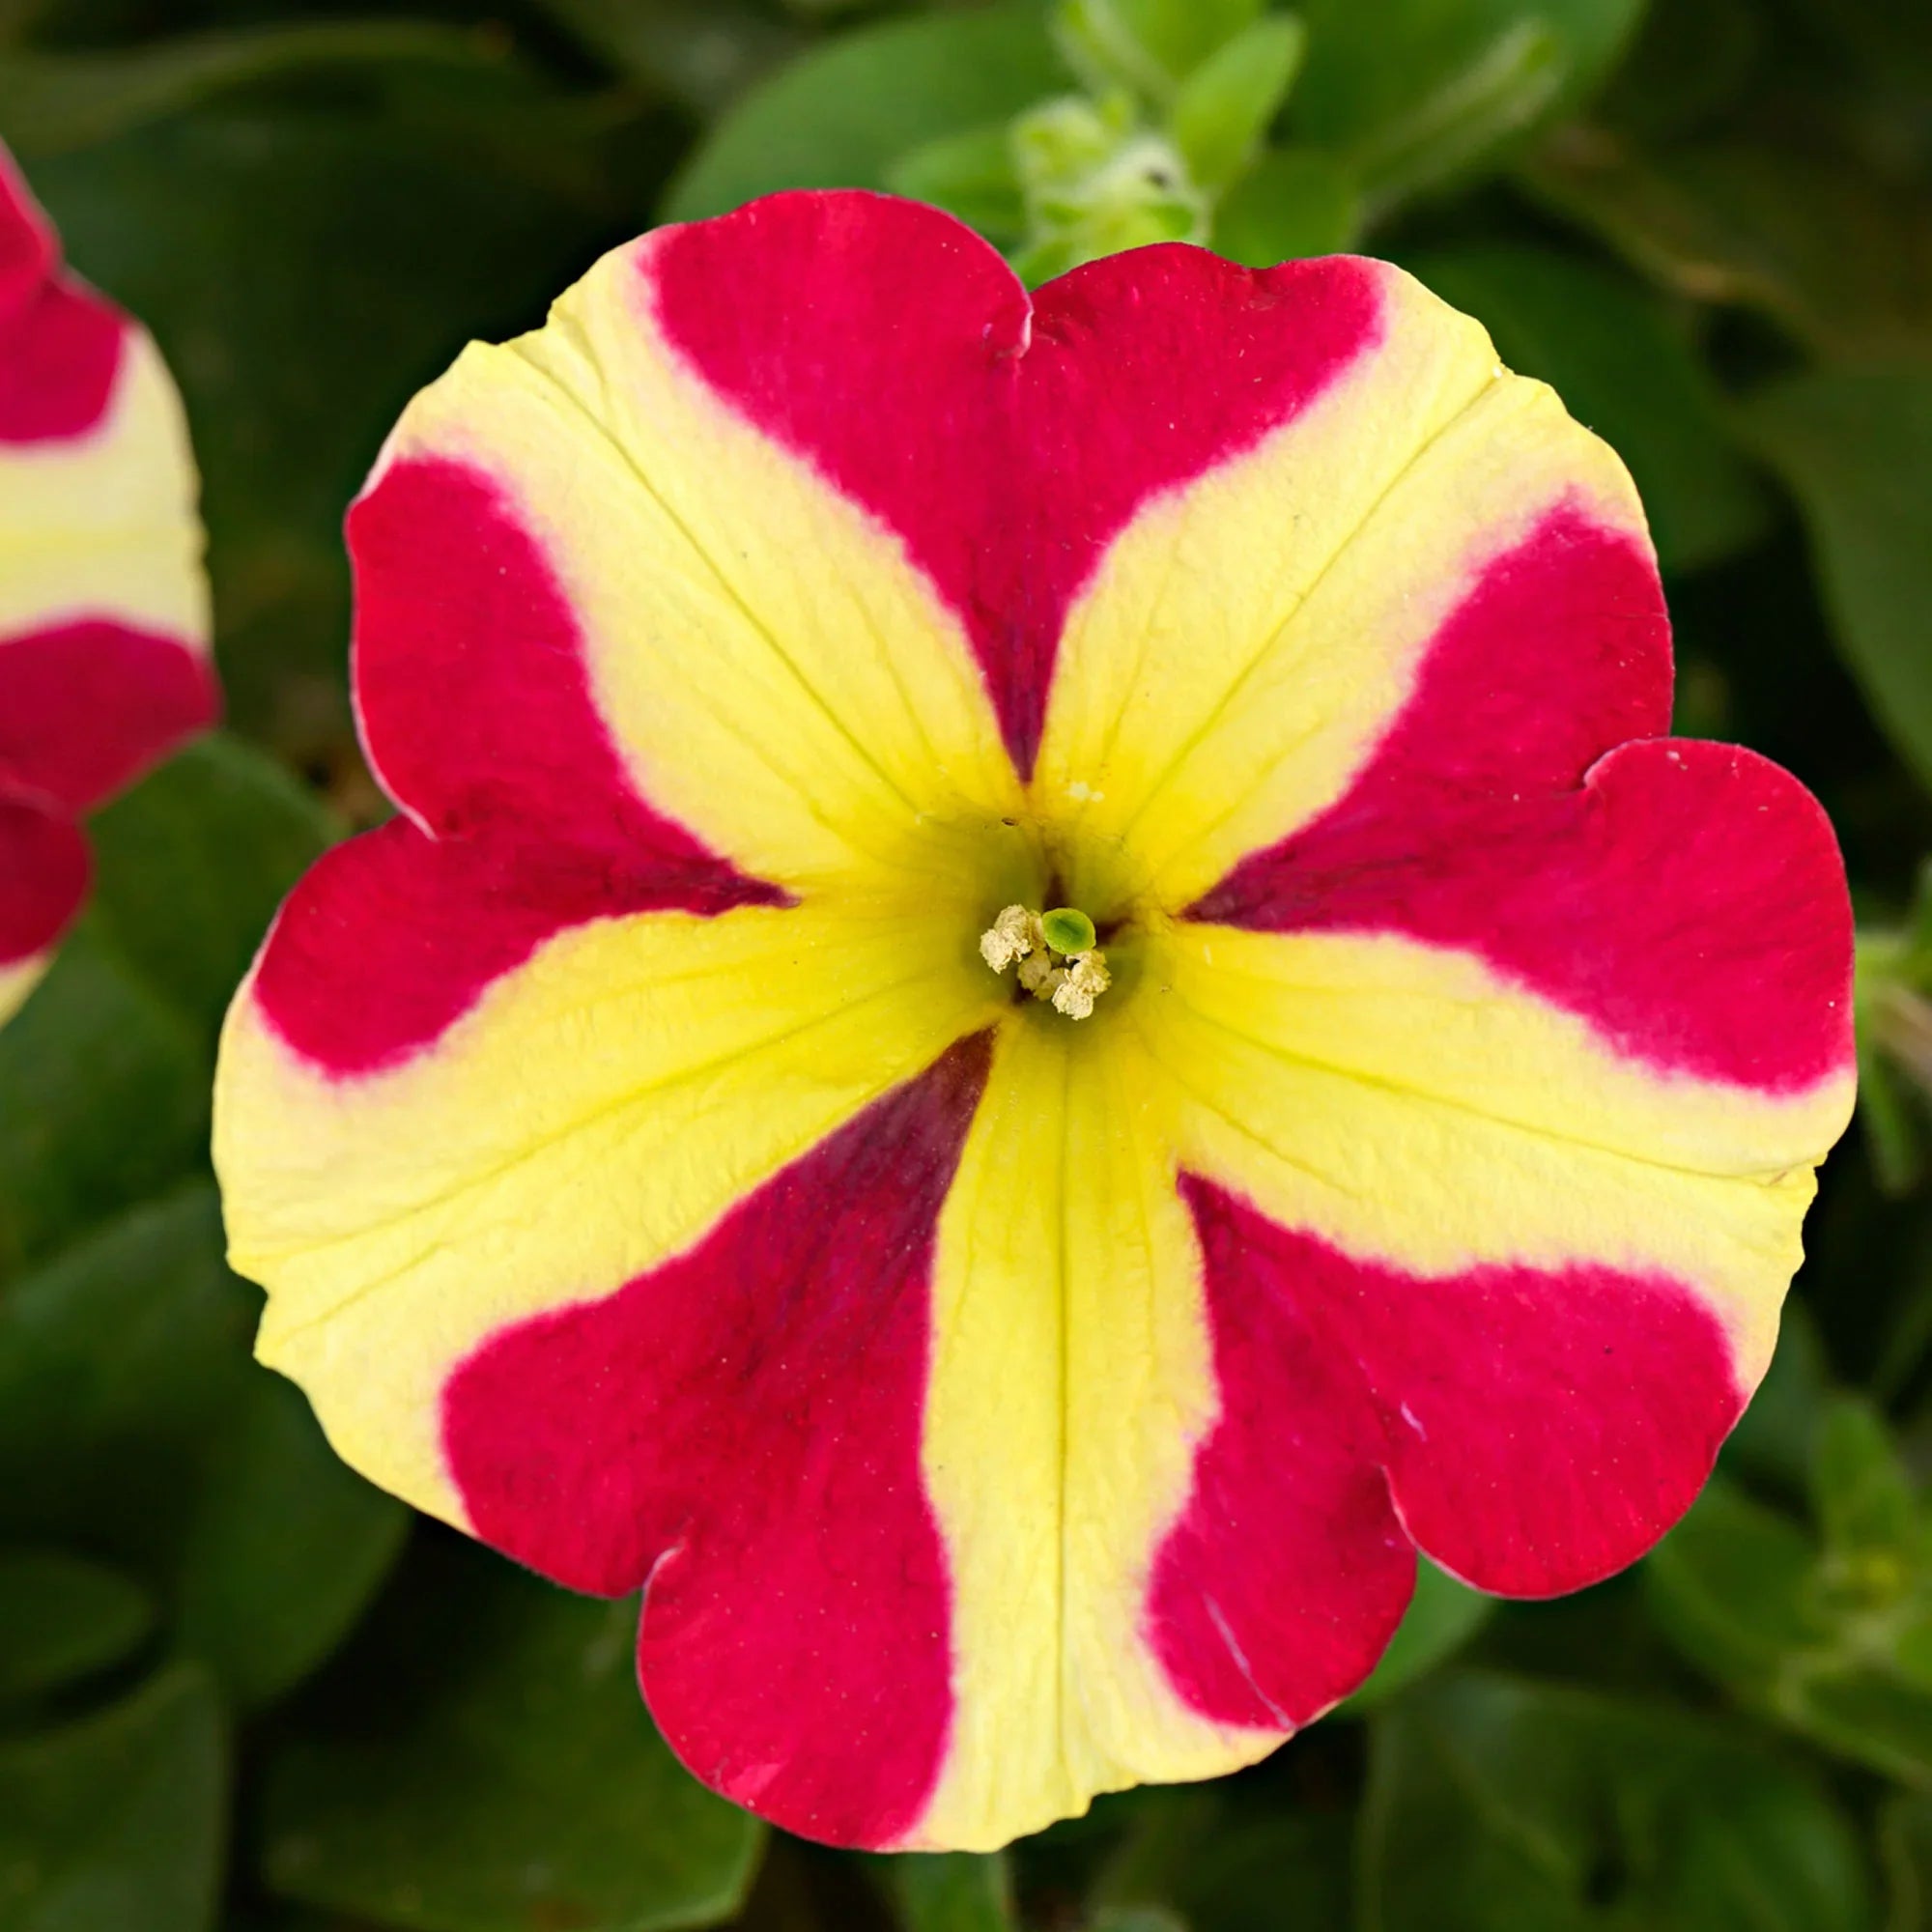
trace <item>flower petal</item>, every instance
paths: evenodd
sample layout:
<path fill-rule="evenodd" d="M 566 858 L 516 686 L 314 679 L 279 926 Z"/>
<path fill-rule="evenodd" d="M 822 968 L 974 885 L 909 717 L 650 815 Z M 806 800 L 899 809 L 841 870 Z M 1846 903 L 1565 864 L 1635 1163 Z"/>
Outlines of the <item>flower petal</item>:
<path fill-rule="evenodd" d="M 931 848 L 933 824 L 961 817 L 981 828 L 1017 812 L 1019 793 L 960 629 L 883 530 L 807 465 L 727 407 L 664 338 L 657 280 L 674 230 L 608 256 L 557 304 L 550 327 L 501 348 L 473 347 L 408 410 L 349 526 L 357 574 L 356 693 L 370 757 L 390 790 L 425 824 L 477 830 L 519 810 L 573 837 L 618 799 L 639 801 L 748 872 L 794 889 Z"/>
<path fill-rule="evenodd" d="M 1304 1232 L 1283 1229 L 1235 1197 L 1197 1180 L 1192 1190 L 1205 1239 L 1227 1255 L 1228 1299 L 1275 1311 L 1285 1306 L 1366 1378 L 1383 1426 L 1379 1455 L 1404 1529 L 1439 1565 L 1478 1589 L 1531 1598 L 1566 1593 L 1613 1574 L 1649 1549 L 1692 1503 L 1747 1400 L 1724 1327 L 1697 1294 L 1667 1278 L 1586 1262 L 1556 1269 L 1494 1264 L 1426 1276 L 1351 1257 Z"/>
<path fill-rule="evenodd" d="M 91 873 L 85 839 L 69 821 L 30 802 L 0 793 L 0 1023 L 17 1009 L 46 967 L 51 951 L 84 900 Z"/>
<path fill-rule="evenodd" d="M 1083 806 L 1080 836 L 1107 875 L 1069 887 L 1102 902 L 1146 901 L 1176 908 L 1213 889 L 1242 860 L 1349 801 L 1406 730 L 1471 792 L 1571 788 L 1603 751 L 1667 726 L 1670 649 L 1662 601 L 1634 497 L 1614 455 L 1574 422 L 1543 385 L 1496 375 L 1446 423 L 1398 390 L 1387 406 L 1396 420 L 1426 435 L 1412 454 L 1401 438 L 1378 439 L 1373 368 L 1302 434 L 1291 431 L 1132 531 L 1074 624 L 1065 678 L 1056 696 L 1069 721 L 1063 752 L 1057 722 L 1042 778 Z M 1218 554 L 1172 571 L 1144 666 L 1138 653 L 1151 569 L 1212 517 Z M 1430 347 L 1463 377 L 1473 359 L 1462 328 L 1409 303 L 1416 359 Z M 1318 445 L 1353 434 L 1399 470 L 1361 477 Z M 1304 512 L 1299 499 L 1341 473 L 1343 515 Z M 1405 799 L 1404 830 L 1444 799 Z M 1195 637 L 1227 637 L 1218 650 L 1190 647 Z M 1272 569 L 1244 560 L 1243 554 L 1286 560 Z M 1307 538 L 1268 544 L 1274 526 Z"/>
<path fill-rule="evenodd" d="M 137 325 L 59 269 L 53 235 L 4 151 L 0 149 L 0 788 L 80 809 L 99 802 L 214 717 L 218 702 L 207 657 L 209 612 L 195 508 L 196 479 L 179 398 L 153 344 Z"/>
<path fill-rule="evenodd" d="M 923 1463 L 952 1582 L 955 1717 L 944 1768 L 908 1844 L 985 1849 L 1084 1807 L 1095 1793 L 1138 1781 L 1208 1776 L 1253 1761 L 1367 1675 L 1406 1603 L 1414 1567 L 1375 1463 L 1376 1421 L 1357 1378 L 1333 1374 L 1293 1317 L 1211 1306 L 1188 1215 L 1179 1194 L 1157 1086 L 1129 1035 L 1024 1024 L 1007 1030 L 940 1228 Z"/>
<path fill-rule="evenodd" d="M 1215 1208 L 1255 1248 L 1254 1294 L 1289 1294 L 1303 1318 L 1359 1364 L 1383 1412 L 1397 1506 L 1428 1553 L 1483 1588 L 1529 1594 L 1576 1587 L 1633 1560 L 1689 1505 L 1722 1437 L 1768 1363 L 1817 1162 L 1845 1125 L 1853 1091 L 1849 1059 L 1837 1057 L 1808 1086 L 1761 1088 L 1658 1066 L 1621 1052 L 1591 1024 L 1525 991 L 1473 956 L 1389 935 L 1264 935 L 1179 921 L 1152 947 L 1147 967 L 1162 993 L 1134 1010 L 1151 1052 L 1177 1088 L 1182 1164 L 1236 1203 Z M 1737 952 L 1756 930 L 1763 952 L 1736 961 L 1742 998 L 1809 965 L 1781 952 L 1782 918 L 1746 928 L 1719 890 L 1685 922 L 1687 952 L 1706 933 Z M 1787 918 L 1834 926 L 1848 957 L 1841 884 L 1795 865 L 1787 844 Z"/>
<path fill-rule="evenodd" d="M 396 820 L 325 855 L 290 894 L 253 980 L 253 1000 L 284 1043 L 314 1066 L 337 1075 L 368 1074 L 392 1067 L 432 1046 L 498 980 L 561 932 L 595 921 L 670 909 L 707 915 L 773 901 L 769 891 L 700 854 L 548 850 L 522 840 L 433 840 L 405 820 Z"/>
<path fill-rule="evenodd" d="M 56 234 L 5 147 L 0 145 L 0 319 L 16 315 L 38 297 L 59 265 L 60 254 Z"/>
<path fill-rule="evenodd" d="M 106 408 L 122 355 L 125 322 L 116 311 L 60 273 L 57 239 L 9 155 L 0 147 L 0 442 L 18 445 L 75 437 L 95 425 Z"/>
<path fill-rule="evenodd" d="M 220 701 L 207 659 L 172 638 L 111 621 L 88 617 L 0 640 L 0 786 L 28 793 L 74 811 L 84 810 L 123 788 L 177 745 L 213 722 Z"/>
<path fill-rule="evenodd" d="M 736 905 L 783 903 L 784 895 L 719 858 L 641 797 L 594 700 L 582 649 L 582 626 L 540 544 L 484 472 L 442 458 L 391 459 L 349 517 L 357 599 L 355 670 L 358 710 L 377 772 L 423 832 L 391 831 L 340 879 L 313 874 L 296 897 L 259 986 L 268 1010 L 304 1054 L 339 1072 L 368 1071 L 421 1048 L 550 934 L 587 920 L 673 907 L 707 914 Z M 374 970 L 357 995 L 346 996 L 338 975 L 372 948 Z M 417 917 L 395 919 L 391 907 L 411 891 L 425 895 Z"/>
<path fill-rule="evenodd" d="M 1113 538 L 1068 614 L 1035 785 L 1039 800 L 1078 829 L 1081 848 L 1111 863 L 1111 875 L 1080 877 L 1069 889 L 1104 903 L 1151 891 L 1172 905 L 1193 895 L 1158 877 L 1179 859 L 1218 878 L 1214 861 L 1192 850 L 1250 790 L 1264 792 L 1265 812 L 1302 810 L 1373 736 L 1441 587 L 1435 582 L 1567 479 L 1548 443 L 1562 435 L 1560 407 L 1499 412 L 1486 403 L 1499 371 L 1483 329 L 1383 263 L 1321 265 L 1352 274 L 1369 323 L 1361 346 L 1297 412 L 1286 412 L 1143 505 Z M 1306 279 L 1277 287 L 1259 324 L 1290 340 L 1320 320 L 1325 285 Z M 1471 449 L 1481 449 L 1482 478 L 1461 475 Z M 1463 425 L 1473 414 L 1490 428 L 1471 440 Z"/>
<path fill-rule="evenodd" d="M 521 882 L 492 882 L 487 860 L 399 824 L 335 849 L 297 891 L 230 1013 L 217 1078 L 215 1142 L 235 1264 L 270 1292 L 258 1348 L 264 1358 L 302 1382 L 340 1453 L 371 1478 L 427 1510 L 465 1521 L 436 1436 L 438 1397 L 456 1362 L 505 1324 L 571 1301 L 609 1293 L 697 1240 L 747 1192 L 1002 1009 L 999 986 L 970 953 L 971 937 L 862 906 L 742 907 L 710 918 L 674 910 L 599 917 L 539 936 L 529 928 Z M 400 1058 L 365 1053 L 399 1031 L 430 1040 Z M 383 1011 L 367 1028 L 346 1015 L 360 1001 Z M 469 986 L 453 1019 L 447 979 Z M 374 1068 L 345 1074 L 343 1058 Z"/>
<path fill-rule="evenodd" d="M 1464 662 L 1453 696 L 1425 692 L 1346 800 L 1301 834 L 1244 865 L 1192 909 L 1192 916 L 1264 930 L 1379 931 L 1470 952 L 1506 979 L 1581 1016 L 1621 1051 L 1655 1065 L 1774 1092 L 1804 1089 L 1841 1074 L 1851 1062 L 1851 919 L 1842 865 L 1823 810 L 1790 775 L 1748 751 L 1702 742 L 1651 740 L 1629 743 L 1595 763 L 1581 785 L 1562 782 L 1560 762 L 1498 753 L 1479 725 L 1459 736 L 1440 712 L 1468 706 L 1483 674 Z M 1487 689 L 1502 706 L 1518 703 L 1500 676 Z M 1484 768 L 1513 764 L 1513 787 Z"/>
<path fill-rule="evenodd" d="M 610 1294 L 496 1334 L 451 1377 L 442 1407 L 450 1465 L 476 1533 L 570 1586 L 613 1594 L 647 1584 L 639 1643 L 640 1681 L 662 1730 L 689 1766 L 714 1787 L 807 1835 L 877 1846 L 895 1842 L 918 1816 L 938 1770 L 951 1721 L 948 1581 L 940 1540 L 920 1476 L 920 1422 L 930 1345 L 928 1300 L 935 1226 L 986 1075 L 987 1037 L 967 1038 L 742 1201 L 696 1244 Z"/>
<path fill-rule="evenodd" d="M 718 220 L 663 232 L 657 242 L 659 311 L 666 334 L 718 395 L 785 447 L 799 453 L 893 533 L 969 638 L 1015 765 L 1033 767 L 1065 614 L 1115 538 L 1143 506 L 1235 457 L 1315 403 L 1365 355 L 1381 331 L 1387 270 L 1349 258 L 1293 263 L 1256 274 L 1191 246 L 1149 247 L 1089 265 L 1039 289 L 1031 301 L 993 251 L 952 218 L 920 205 L 855 193 L 778 194 Z"/>

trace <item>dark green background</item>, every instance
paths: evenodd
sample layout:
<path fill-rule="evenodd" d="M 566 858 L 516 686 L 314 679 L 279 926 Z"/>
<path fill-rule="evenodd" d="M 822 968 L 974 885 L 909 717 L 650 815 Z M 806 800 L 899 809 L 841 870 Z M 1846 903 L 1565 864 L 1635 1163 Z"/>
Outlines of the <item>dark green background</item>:
<path fill-rule="evenodd" d="M 1411 266 L 1624 453 L 1649 506 L 1679 632 L 1681 730 L 1744 740 L 1788 764 L 1825 799 L 1843 840 L 1863 924 L 1861 1123 L 1829 1164 L 1779 1359 L 1704 1502 L 1639 1570 L 1566 1603 L 1493 1606 L 1435 1576 L 1371 1690 L 1254 1770 L 1213 1786 L 1127 1794 L 997 1859 L 860 1860 L 771 1835 L 685 1778 L 652 1732 L 631 1684 L 632 1607 L 573 1600 L 404 1513 L 333 1462 L 298 1393 L 249 1361 L 257 1293 L 225 1271 L 204 1145 L 214 1029 L 277 898 L 323 843 L 382 813 L 347 717 L 341 513 L 402 403 L 469 339 L 525 328 L 597 253 L 666 214 L 704 214 L 773 186 L 931 179 L 933 141 L 982 131 L 1074 85 L 1035 6 L 861 6 L 834 0 L 438 0 L 361 13 L 265 0 L 0 0 L 0 122 L 85 272 L 151 324 L 185 389 L 204 475 L 229 726 L 98 816 L 100 888 L 79 933 L 0 1046 L 0 1932 L 540 1931 L 735 1923 L 777 1931 L 1094 1929 L 1932 1932 L 1932 1198 L 1919 1185 L 1932 1052 L 1932 921 L 1913 898 L 1932 833 L 1932 9 L 1919 0 L 1307 0 L 1305 60 L 1267 138 L 1216 210 L 1215 242 L 1248 261 L 1355 244 Z M 1185 74 L 1237 0 L 1111 0 Z M 1003 243 L 1012 197 L 995 181 L 977 206 Z"/>

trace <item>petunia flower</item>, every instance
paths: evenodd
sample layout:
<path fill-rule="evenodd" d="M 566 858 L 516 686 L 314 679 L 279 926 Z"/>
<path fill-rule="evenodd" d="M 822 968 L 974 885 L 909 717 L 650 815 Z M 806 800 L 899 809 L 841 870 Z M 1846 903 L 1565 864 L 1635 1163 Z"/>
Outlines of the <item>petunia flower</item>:
<path fill-rule="evenodd" d="M 196 480 L 180 402 L 153 342 L 137 324 L 61 270 L 56 237 L 3 147 L 0 151 L 0 1023 L 23 1001 L 86 895 L 90 859 L 76 820 L 213 719 L 218 703 L 208 657 L 209 613 L 196 508 Z"/>
<path fill-rule="evenodd" d="M 1670 739 L 1667 620 L 1639 506 L 1619 461 L 1460 317 L 1393 267 L 1341 257 L 1253 273 L 1179 243 L 1103 259 L 1027 296 L 989 247 L 933 210 L 863 194 L 799 193 L 649 236 L 599 262 L 534 334 L 464 355 L 409 408 L 353 512 L 355 695 L 369 758 L 403 815 L 329 854 L 295 891 L 229 1018 L 215 1131 L 236 1264 L 270 1289 L 259 1351 L 305 1387 L 339 1452 L 379 1483 L 577 1591 L 643 1592 L 639 1679 L 664 1734 L 701 1779 L 800 1833 L 871 1847 L 993 1847 L 1133 1781 L 1200 1778 L 1256 1760 L 1362 1680 L 1404 1613 L 1418 1548 L 1481 1589 L 1529 1597 L 1574 1589 L 1630 1563 L 1687 1508 L 1767 1363 L 1814 1177 L 1852 1101 L 1848 894 L 1828 821 L 1798 782 L 1748 751 Z M 1039 992 L 1087 953 L 1105 973 L 1083 1018 Z"/>

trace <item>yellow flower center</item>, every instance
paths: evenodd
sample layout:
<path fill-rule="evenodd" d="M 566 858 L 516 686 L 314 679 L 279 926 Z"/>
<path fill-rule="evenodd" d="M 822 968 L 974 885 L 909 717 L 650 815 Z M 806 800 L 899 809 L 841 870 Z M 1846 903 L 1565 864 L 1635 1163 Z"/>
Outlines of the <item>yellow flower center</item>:
<path fill-rule="evenodd" d="M 1076 908 L 1063 907 L 1037 912 L 1017 903 L 1006 907 L 980 938 L 980 951 L 990 970 L 1001 974 L 1014 965 L 1019 985 L 1036 999 L 1049 1001 L 1056 1010 L 1074 1020 L 1091 1016 L 1097 998 L 1107 990 L 1112 981 L 1092 918 Z"/>

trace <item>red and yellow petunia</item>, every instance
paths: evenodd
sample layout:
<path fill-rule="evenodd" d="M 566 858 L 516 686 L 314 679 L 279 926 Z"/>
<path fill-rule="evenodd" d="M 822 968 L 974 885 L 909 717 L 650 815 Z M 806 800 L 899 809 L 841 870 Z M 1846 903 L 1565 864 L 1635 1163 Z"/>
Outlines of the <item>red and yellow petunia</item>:
<path fill-rule="evenodd" d="M 1105 259 L 1027 296 L 989 247 L 936 212 L 865 194 L 794 194 L 646 238 L 603 259 L 531 336 L 469 351 L 409 408 L 350 519 L 364 744 L 403 817 L 331 853 L 295 893 L 230 1016 L 217 1098 L 217 1150 L 237 1265 L 270 1288 L 261 1354 L 304 1384 L 340 1452 L 376 1481 L 578 1590 L 645 1593 L 639 1673 L 664 1733 L 701 1778 L 795 1831 L 862 1846 L 989 1848 L 1132 1781 L 1204 1777 L 1254 1760 L 1358 1684 L 1403 1614 L 1419 1548 L 1482 1589 L 1530 1596 L 1573 1589 L 1631 1562 L 1686 1509 L 1768 1361 L 1813 1178 L 1852 1102 L 1848 897 L 1831 829 L 1799 783 L 1747 751 L 1668 739 L 1669 633 L 1641 513 L 1622 466 L 1540 385 L 1504 373 L 1483 332 L 1392 267 L 1336 258 L 1253 273 L 1178 244 Z"/>
<path fill-rule="evenodd" d="M 218 705 L 208 659 L 209 617 L 192 461 L 179 400 L 153 342 L 135 323 L 61 270 L 56 238 L 4 149 L 0 147 L 0 1023 L 19 1007 L 85 896 L 90 860 L 75 817 L 124 785 L 213 718 Z"/>

